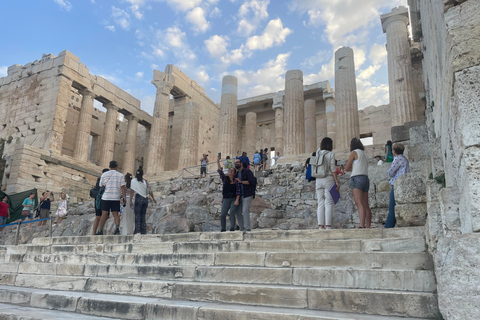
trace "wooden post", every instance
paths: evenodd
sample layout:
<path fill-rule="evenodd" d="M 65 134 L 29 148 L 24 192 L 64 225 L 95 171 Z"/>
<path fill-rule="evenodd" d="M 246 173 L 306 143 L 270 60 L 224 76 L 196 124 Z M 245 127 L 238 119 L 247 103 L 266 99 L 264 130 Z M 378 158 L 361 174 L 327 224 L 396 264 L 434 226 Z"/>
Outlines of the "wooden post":
<path fill-rule="evenodd" d="M 19 235 L 21 223 L 21 221 L 18 221 L 16 232 L 14 245 L 16 246 L 18 245 Z"/>

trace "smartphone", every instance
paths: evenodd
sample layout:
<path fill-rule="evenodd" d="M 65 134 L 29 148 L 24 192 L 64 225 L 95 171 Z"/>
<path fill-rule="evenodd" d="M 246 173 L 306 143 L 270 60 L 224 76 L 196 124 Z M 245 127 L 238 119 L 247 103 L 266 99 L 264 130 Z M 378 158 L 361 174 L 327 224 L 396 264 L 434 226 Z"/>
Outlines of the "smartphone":
<path fill-rule="evenodd" d="M 221 152 L 219 152 L 218 155 L 219 158 L 221 158 Z"/>

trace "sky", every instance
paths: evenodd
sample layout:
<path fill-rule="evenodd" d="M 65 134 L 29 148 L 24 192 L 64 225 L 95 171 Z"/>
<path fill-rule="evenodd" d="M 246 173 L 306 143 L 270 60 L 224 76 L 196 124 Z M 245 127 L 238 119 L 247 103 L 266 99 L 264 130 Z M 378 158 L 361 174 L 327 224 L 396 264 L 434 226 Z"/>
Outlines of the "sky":
<path fill-rule="evenodd" d="M 328 80 L 334 89 L 334 51 L 343 45 L 354 48 L 359 110 L 371 105 L 388 104 L 388 75 L 385 45 L 386 39 L 382 31 L 379 15 L 399 5 L 406 5 L 406 0 L 71 0 L 16 0 L 12 1 L 0 1 L 0 27 L 3 31 L 0 49 L 0 77 L 6 76 L 8 65 L 25 64 L 40 59 L 43 53 L 57 54 L 66 49 L 77 56 L 89 69 L 91 74 L 102 76 L 140 100 L 142 109 L 152 114 L 155 97 L 155 88 L 150 82 L 153 76 L 153 69 L 164 70 L 167 64 L 174 64 L 204 88 L 209 97 L 215 102 L 220 102 L 221 82 L 224 75 L 235 75 L 238 80 L 238 99 L 284 90 L 286 71 L 296 69 L 303 70 L 305 85 Z"/>

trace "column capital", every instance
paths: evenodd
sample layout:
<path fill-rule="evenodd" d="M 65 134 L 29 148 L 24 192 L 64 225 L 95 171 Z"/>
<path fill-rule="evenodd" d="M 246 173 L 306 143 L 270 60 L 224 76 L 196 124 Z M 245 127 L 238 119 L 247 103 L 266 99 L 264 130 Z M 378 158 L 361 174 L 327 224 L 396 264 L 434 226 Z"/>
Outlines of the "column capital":
<path fill-rule="evenodd" d="M 335 99 L 335 95 L 334 91 L 330 92 L 325 92 L 324 90 L 323 94 L 323 98 L 326 102 L 327 99 Z"/>
<path fill-rule="evenodd" d="M 138 122 L 139 120 L 140 119 L 132 114 L 129 115 L 125 116 L 125 117 L 129 122 L 132 121 L 136 121 Z"/>
<path fill-rule="evenodd" d="M 284 96 L 285 98 L 284 92 L 278 92 L 273 98 L 273 103 L 272 107 L 274 110 L 278 108 L 284 109 Z"/>
<path fill-rule="evenodd" d="M 115 111 L 118 111 L 120 108 L 112 103 L 113 102 L 107 102 L 103 104 L 103 107 L 107 109 L 107 110 L 111 109 Z"/>
<path fill-rule="evenodd" d="M 393 8 L 391 12 L 381 15 L 380 17 L 382 25 L 383 32 L 386 33 L 386 28 L 392 23 L 398 21 L 405 23 L 406 27 L 409 23 L 409 19 L 408 10 L 407 8 L 403 6 L 399 6 L 398 8 Z"/>
<path fill-rule="evenodd" d="M 79 89 L 79 93 L 83 96 L 81 97 L 89 96 L 95 98 L 96 96 L 94 92 L 90 90 L 86 89 L 81 89 L 80 91 Z"/>
<path fill-rule="evenodd" d="M 168 74 L 154 69 L 154 73 L 153 80 L 150 82 L 157 88 L 157 92 L 159 92 L 163 94 L 170 94 L 170 92 L 173 88 L 175 84 L 175 78 L 172 74 Z"/>

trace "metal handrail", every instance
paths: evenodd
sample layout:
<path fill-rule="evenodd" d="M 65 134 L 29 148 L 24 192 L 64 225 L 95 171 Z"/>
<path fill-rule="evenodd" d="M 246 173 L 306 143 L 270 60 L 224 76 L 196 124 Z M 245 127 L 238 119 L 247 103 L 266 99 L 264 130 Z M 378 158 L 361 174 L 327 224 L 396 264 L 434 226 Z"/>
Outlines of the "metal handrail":
<path fill-rule="evenodd" d="M 27 224 L 42 221 L 48 220 L 50 221 L 49 226 L 49 233 L 50 239 L 52 236 L 52 220 L 50 217 L 46 217 L 48 218 L 36 219 L 37 220 L 21 221 L 21 220 L 16 222 L 3 225 L 0 225 L 0 229 L 1 228 L 8 226 L 17 225 L 14 244 L 15 246 L 18 245 L 19 234 L 20 232 L 20 226 L 23 224 Z"/>

